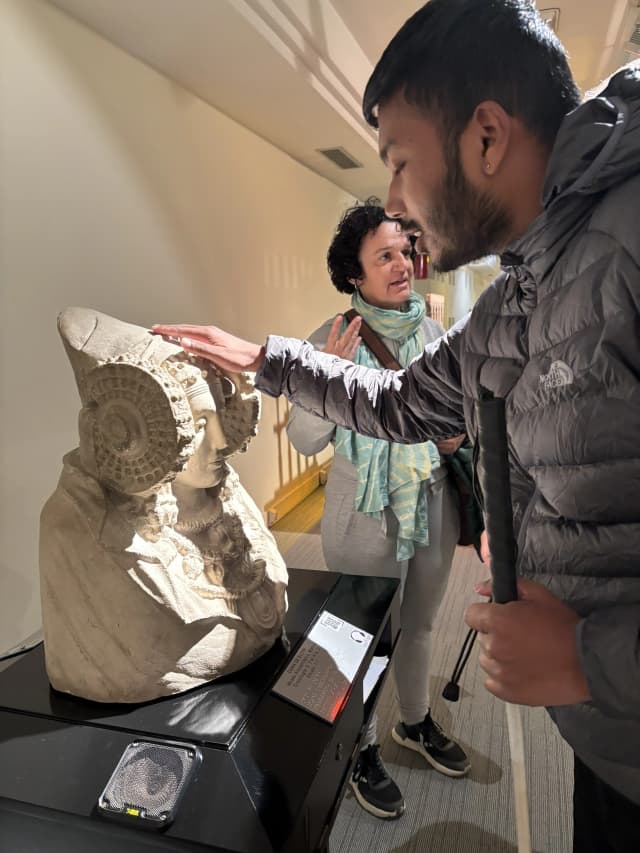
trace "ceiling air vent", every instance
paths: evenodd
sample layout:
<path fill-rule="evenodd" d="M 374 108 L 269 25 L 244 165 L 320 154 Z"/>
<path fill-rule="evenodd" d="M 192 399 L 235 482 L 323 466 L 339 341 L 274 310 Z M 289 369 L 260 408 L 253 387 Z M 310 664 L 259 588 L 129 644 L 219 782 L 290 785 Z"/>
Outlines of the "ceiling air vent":
<path fill-rule="evenodd" d="M 630 36 L 628 44 L 625 47 L 623 55 L 623 61 L 625 65 L 631 62 L 640 62 L 640 15 L 635 23 L 634 28 Z"/>
<path fill-rule="evenodd" d="M 316 149 L 333 163 L 341 169 L 348 169 L 361 168 L 363 164 L 358 161 L 343 148 L 341 147 L 335 147 L 337 148 L 320 149 Z"/>

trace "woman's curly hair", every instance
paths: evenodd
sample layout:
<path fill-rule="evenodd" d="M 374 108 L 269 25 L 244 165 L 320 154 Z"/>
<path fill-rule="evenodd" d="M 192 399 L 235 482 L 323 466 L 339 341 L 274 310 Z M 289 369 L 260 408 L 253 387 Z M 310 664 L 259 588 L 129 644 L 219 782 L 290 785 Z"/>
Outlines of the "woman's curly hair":
<path fill-rule="evenodd" d="M 364 276 L 358 255 L 366 234 L 376 231 L 383 221 L 394 221 L 387 216 L 378 198 L 372 197 L 363 202 L 347 209 L 340 220 L 327 254 L 327 266 L 332 283 L 339 292 L 352 294 L 356 289 L 349 279 L 360 279 Z"/>

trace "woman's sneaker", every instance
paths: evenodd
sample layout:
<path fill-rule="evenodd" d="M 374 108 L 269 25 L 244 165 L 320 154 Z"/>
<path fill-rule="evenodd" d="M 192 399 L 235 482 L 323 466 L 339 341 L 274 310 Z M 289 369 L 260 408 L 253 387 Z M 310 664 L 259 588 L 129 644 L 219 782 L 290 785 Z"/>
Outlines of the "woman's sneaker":
<path fill-rule="evenodd" d="M 392 737 L 399 744 L 421 754 L 437 771 L 452 777 L 464 776 L 469 770 L 471 765 L 467 755 L 461 747 L 447 736 L 439 725 L 432 718 L 428 712 L 423 721 L 414 725 L 408 725 L 400 721 L 392 731 Z"/>
<path fill-rule="evenodd" d="M 389 819 L 399 818 L 405 810 L 405 804 L 404 799 L 398 787 L 389 775 L 379 755 L 379 745 L 371 745 L 360 752 L 350 783 L 358 802 L 367 812 L 380 818 Z"/>

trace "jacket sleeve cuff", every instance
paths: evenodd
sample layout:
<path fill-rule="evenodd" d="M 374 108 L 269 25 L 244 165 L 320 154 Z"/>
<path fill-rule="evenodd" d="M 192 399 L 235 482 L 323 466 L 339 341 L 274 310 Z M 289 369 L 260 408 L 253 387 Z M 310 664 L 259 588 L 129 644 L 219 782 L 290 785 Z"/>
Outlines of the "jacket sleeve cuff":
<path fill-rule="evenodd" d="M 305 342 L 295 339 L 286 338 L 270 334 L 267 338 L 265 349 L 265 354 L 262 364 L 255 377 L 255 386 L 262 392 L 273 397 L 278 397 L 283 393 L 287 372 L 287 366 L 295 357 Z"/>

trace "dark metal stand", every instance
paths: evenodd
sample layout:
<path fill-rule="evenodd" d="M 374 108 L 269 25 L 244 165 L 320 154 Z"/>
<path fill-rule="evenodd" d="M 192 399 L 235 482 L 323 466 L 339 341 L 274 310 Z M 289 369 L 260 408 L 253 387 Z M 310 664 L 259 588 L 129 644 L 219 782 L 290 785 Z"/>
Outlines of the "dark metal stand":
<path fill-rule="evenodd" d="M 386 578 L 368 578 L 290 569 L 289 608 L 285 626 L 288 643 L 279 643 L 251 666 L 234 675 L 180 695 L 138 706 L 94 704 L 52 691 L 46 677 L 42 645 L 11 661 L 0 673 L 0 849 L 20 853 L 114 853 L 146 853 L 151 850 L 229 853 L 328 853 L 329 833 L 357 756 L 360 740 L 382 687 L 382 679 L 365 705 L 363 701 L 363 678 L 373 655 L 391 655 L 398 635 L 391 625 L 391 609 L 397 607 L 398 581 Z M 178 808 L 174 822 L 163 832 L 142 831 L 135 821 L 125 826 L 100 816 L 95 805 L 124 750 L 132 741 L 145 739 L 196 744 L 204 757 Z M 273 694 L 270 689 L 321 611 L 325 609 L 375 637 L 335 721 L 332 725 Z"/>

